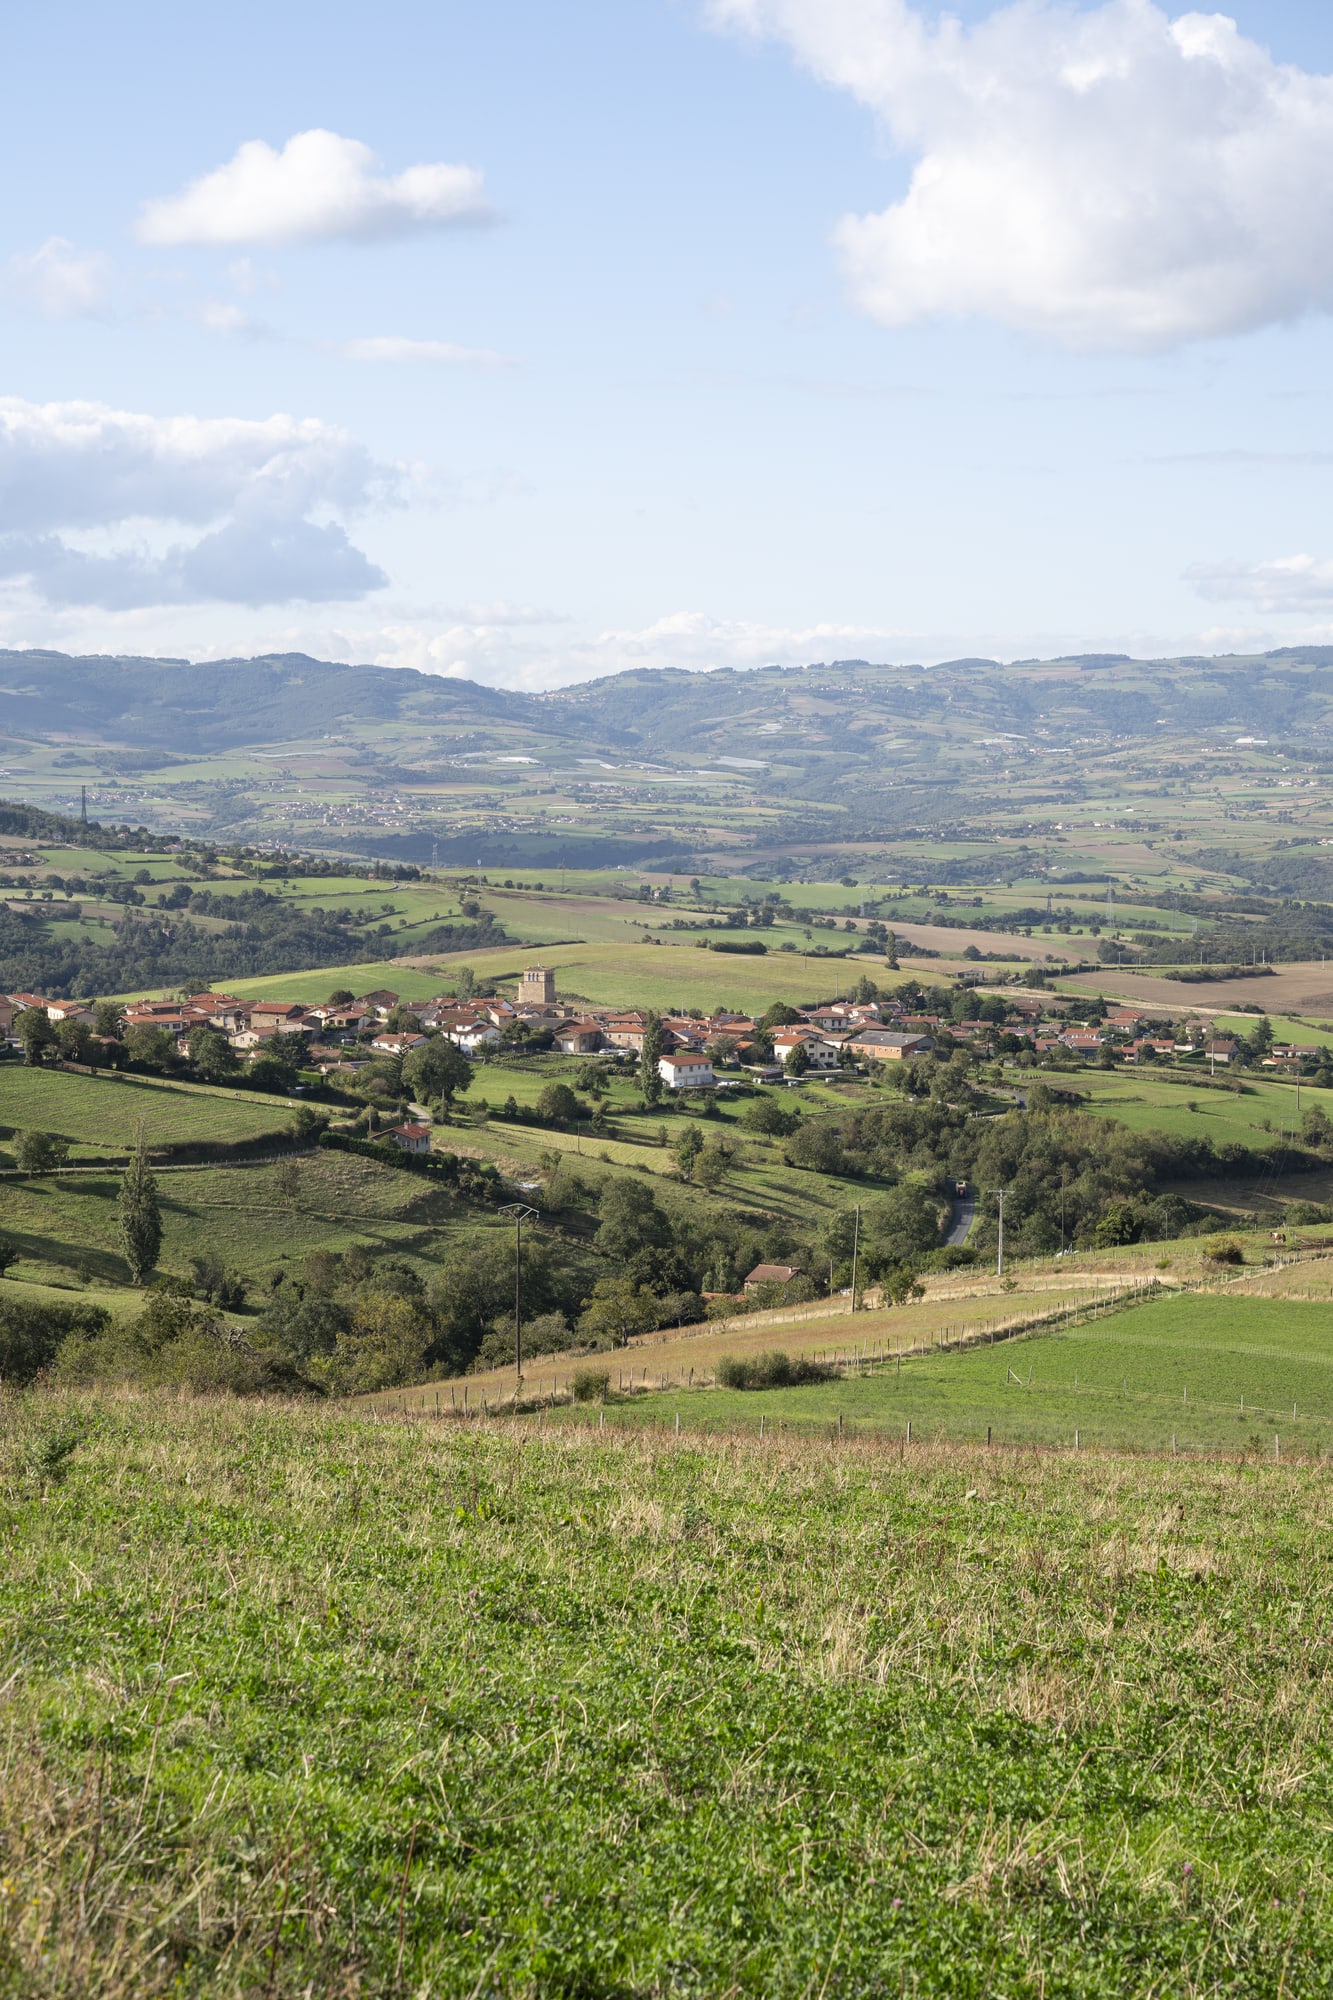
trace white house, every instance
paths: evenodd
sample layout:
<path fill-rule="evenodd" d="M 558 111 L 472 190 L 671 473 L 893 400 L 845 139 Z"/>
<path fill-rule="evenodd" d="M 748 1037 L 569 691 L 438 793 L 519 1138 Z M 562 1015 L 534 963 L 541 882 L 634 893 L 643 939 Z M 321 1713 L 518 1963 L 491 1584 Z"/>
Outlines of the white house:
<path fill-rule="evenodd" d="M 428 1039 L 424 1035 L 402 1032 L 390 1032 L 375 1037 L 370 1044 L 374 1050 L 393 1056 L 405 1055 L 412 1049 L 424 1043 Z"/>
<path fill-rule="evenodd" d="M 668 1089 L 677 1090 L 715 1087 L 716 1082 L 711 1061 L 706 1054 L 683 1050 L 661 1056 L 658 1066 L 659 1072 Z"/>
<path fill-rule="evenodd" d="M 499 1045 L 501 1038 L 501 1032 L 491 1021 L 484 1019 L 458 1020 L 443 1027 L 442 1033 L 466 1054 L 472 1055 L 484 1047 Z"/>
<path fill-rule="evenodd" d="M 791 1026 L 775 1030 L 770 1037 L 775 1059 L 784 1064 L 791 1050 L 799 1045 L 804 1047 L 812 1070 L 830 1071 L 837 1067 L 841 1043 L 803 1026 Z"/>

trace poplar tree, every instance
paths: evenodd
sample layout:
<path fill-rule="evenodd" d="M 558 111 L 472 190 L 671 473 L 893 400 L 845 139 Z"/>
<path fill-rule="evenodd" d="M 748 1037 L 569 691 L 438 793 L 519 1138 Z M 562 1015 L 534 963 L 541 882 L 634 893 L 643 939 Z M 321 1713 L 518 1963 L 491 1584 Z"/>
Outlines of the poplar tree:
<path fill-rule="evenodd" d="M 156 1180 L 151 1171 L 141 1127 L 136 1150 L 123 1176 L 117 1202 L 117 1220 L 122 1248 L 134 1283 L 143 1285 L 156 1266 L 163 1235 Z"/>
<path fill-rule="evenodd" d="M 642 1043 L 639 1076 L 640 1086 L 645 1104 L 654 1105 L 662 1098 L 663 1082 L 658 1064 L 665 1050 L 665 1040 L 660 1018 L 654 1013 L 649 1013 L 646 1018 Z"/>

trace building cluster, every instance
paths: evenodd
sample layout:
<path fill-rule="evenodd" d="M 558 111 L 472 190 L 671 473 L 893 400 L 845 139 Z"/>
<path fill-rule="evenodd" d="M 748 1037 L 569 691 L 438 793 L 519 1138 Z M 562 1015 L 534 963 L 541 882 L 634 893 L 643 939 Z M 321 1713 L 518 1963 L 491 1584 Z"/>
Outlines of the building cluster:
<path fill-rule="evenodd" d="M 658 1066 L 664 1085 L 673 1092 L 713 1088 L 717 1061 L 737 1064 L 759 1081 L 797 1069 L 812 1073 L 830 1072 L 851 1063 L 870 1066 L 973 1045 L 1028 1046 L 1037 1057 L 1066 1056 L 1131 1063 L 1202 1056 L 1211 1066 L 1233 1064 L 1243 1054 L 1237 1039 L 1197 1023 L 1173 1027 L 1138 1009 L 1116 1009 L 1094 1026 L 1062 1019 L 1060 1009 L 1072 1003 L 1053 994 L 1007 992 L 986 997 L 1001 1004 L 971 1020 L 912 1012 L 892 996 L 869 1001 L 837 1000 L 790 1012 L 798 1018 L 767 1028 L 743 1012 L 659 1016 L 663 1047 Z M 537 964 L 524 971 L 513 1000 L 499 997 L 408 999 L 383 988 L 348 1001 L 309 1006 L 291 1000 L 248 1000 L 217 992 L 133 1004 L 123 1011 L 122 1032 L 139 1026 L 165 1032 L 183 1045 L 202 1027 L 224 1034 L 239 1058 L 257 1058 L 286 1036 L 302 1036 L 302 1062 L 328 1071 L 348 1061 L 356 1044 L 361 1054 L 404 1056 L 434 1032 L 444 1035 L 469 1057 L 480 1057 L 506 1039 L 543 1037 L 542 1045 L 568 1055 L 620 1054 L 640 1059 L 651 1017 L 645 1010 L 563 1004 L 557 997 L 554 971 Z M 68 1021 L 93 1025 L 90 1003 L 0 994 L 0 1035 L 9 1036 L 21 1011 L 43 1009 L 55 1026 Z M 1315 1046 L 1275 1044 L 1262 1060 L 1272 1068 L 1294 1068 L 1317 1062 L 1326 1052 Z"/>

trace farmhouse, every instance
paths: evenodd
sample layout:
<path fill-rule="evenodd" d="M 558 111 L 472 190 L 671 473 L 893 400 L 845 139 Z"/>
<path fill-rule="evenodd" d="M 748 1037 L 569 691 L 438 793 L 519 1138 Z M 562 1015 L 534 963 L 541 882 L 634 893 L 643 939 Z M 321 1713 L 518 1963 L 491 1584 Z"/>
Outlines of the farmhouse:
<path fill-rule="evenodd" d="M 431 1147 L 431 1127 L 425 1123 L 404 1123 L 390 1129 L 388 1136 L 400 1150 L 415 1155 L 429 1154 Z"/>
<path fill-rule="evenodd" d="M 799 1268 L 781 1264 L 761 1263 L 755 1267 L 744 1280 L 743 1291 L 750 1293 L 766 1285 L 785 1285 L 801 1275 Z"/>
<path fill-rule="evenodd" d="M 372 1041 L 371 1046 L 374 1050 L 393 1056 L 405 1055 L 413 1048 L 423 1044 L 427 1039 L 424 1035 L 404 1032 L 391 1033 L 376 1036 Z"/>
<path fill-rule="evenodd" d="M 710 1059 L 705 1055 L 691 1051 L 683 1051 L 664 1055 L 659 1059 L 659 1073 L 669 1089 L 676 1090 L 714 1087 L 716 1081 Z"/>
<path fill-rule="evenodd" d="M 250 1006 L 250 1026 L 255 1029 L 270 1027 L 281 1033 L 302 1032 L 305 1027 L 305 1007 L 295 1003 L 269 1002 L 259 1001 Z"/>
<path fill-rule="evenodd" d="M 562 1053 L 582 1055 L 596 1053 L 603 1046 L 603 1032 L 600 1022 L 587 1017 L 581 1017 L 565 1024 L 555 1032 L 554 1047 Z"/>

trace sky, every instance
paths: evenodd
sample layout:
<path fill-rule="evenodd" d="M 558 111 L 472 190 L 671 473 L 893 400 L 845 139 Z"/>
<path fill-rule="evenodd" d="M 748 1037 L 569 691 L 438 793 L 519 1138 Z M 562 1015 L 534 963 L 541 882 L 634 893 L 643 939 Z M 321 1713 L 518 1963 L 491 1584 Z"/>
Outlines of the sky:
<path fill-rule="evenodd" d="M 0 645 L 199 659 L 295 650 L 541 690 L 645 664 L 696 669 L 824 660 L 1248 650 L 1333 637 L 1333 8 L 1308 0 L 1236 0 L 1227 13 L 1186 13 L 1145 0 L 938 4 L 923 0 L 407 0 L 103 6 L 74 1 L 6 17 L 6 117 L 0 124 Z"/>

